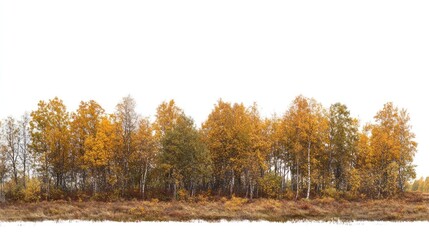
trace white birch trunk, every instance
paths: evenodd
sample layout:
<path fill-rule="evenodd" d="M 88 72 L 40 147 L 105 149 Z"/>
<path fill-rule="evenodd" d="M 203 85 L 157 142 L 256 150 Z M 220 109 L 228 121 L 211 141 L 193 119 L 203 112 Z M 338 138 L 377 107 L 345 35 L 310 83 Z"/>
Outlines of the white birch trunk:
<path fill-rule="evenodd" d="M 308 163 L 308 175 L 307 179 L 308 183 L 307 194 L 306 198 L 309 199 L 310 195 L 311 181 L 311 167 L 310 156 L 311 142 L 309 142 L 308 145 L 308 159 L 307 157 Z"/>

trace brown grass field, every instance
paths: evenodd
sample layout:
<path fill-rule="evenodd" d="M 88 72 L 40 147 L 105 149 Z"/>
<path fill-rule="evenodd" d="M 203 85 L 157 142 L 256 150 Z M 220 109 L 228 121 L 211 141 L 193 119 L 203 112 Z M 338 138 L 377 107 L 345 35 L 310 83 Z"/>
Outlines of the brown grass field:
<path fill-rule="evenodd" d="M 251 202 L 241 198 L 222 199 L 215 201 L 188 201 L 162 202 L 155 200 L 150 201 L 88 202 L 74 202 L 60 201 L 29 203 L 6 203 L 0 204 L 0 221 L 32 221 L 55 220 L 124 221 L 179 221 L 200 220 L 213 221 L 226 220 L 230 221 L 241 220 L 248 220 L 255 221 L 260 220 L 281 222 L 302 220 L 317 221 L 423 221 L 429 221 L 429 195 L 414 193 L 410 193 L 400 199 L 354 201 L 336 200 L 329 198 L 310 200 L 289 201 L 266 199 L 258 199 Z"/>

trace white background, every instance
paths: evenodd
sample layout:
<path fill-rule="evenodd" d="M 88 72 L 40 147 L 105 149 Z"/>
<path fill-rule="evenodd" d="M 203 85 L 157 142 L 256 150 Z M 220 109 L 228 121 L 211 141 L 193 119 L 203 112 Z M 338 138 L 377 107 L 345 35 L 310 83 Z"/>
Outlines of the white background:
<path fill-rule="evenodd" d="M 172 98 L 199 124 L 204 121 L 218 99 L 249 104 L 255 101 L 259 104 L 263 116 L 280 115 L 284 113 L 295 96 L 302 94 L 320 101 L 326 107 L 338 101 L 346 104 L 354 116 L 359 117 L 363 123 L 368 122 L 388 100 L 409 110 L 419 146 L 415 160 L 418 176 L 429 176 L 429 132 L 427 116 L 429 99 L 425 85 L 429 75 L 429 10 L 427 1 L 380 1 L 374 0 L 340 1 L 251 1 L 220 0 L 214 1 L 178 1 L 80 0 L 66 1 L 52 0 L 0 1 L 0 119 L 10 115 L 18 117 L 26 111 L 35 110 L 38 100 L 46 100 L 57 96 L 63 99 L 70 111 L 75 110 L 81 100 L 95 99 L 110 113 L 123 96 L 130 94 L 136 99 L 140 114 L 153 117 L 157 105 Z"/>
<path fill-rule="evenodd" d="M 95 99 L 110 113 L 123 96 L 130 94 L 137 100 L 139 112 L 146 116 L 153 116 L 157 105 L 162 101 L 174 98 L 179 105 L 200 124 L 207 116 L 219 98 L 250 104 L 255 101 L 260 105 L 262 114 L 267 117 L 274 113 L 283 114 L 295 96 L 300 94 L 315 98 L 327 107 L 338 101 L 347 104 L 353 115 L 367 123 L 388 100 L 409 110 L 419 146 L 415 160 L 418 176 L 429 176 L 428 94 L 425 84 L 429 76 L 429 10 L 427 1 L 383 1 L 371 0 L 349 1 L 284 1 L 245 1 L 223 0 L 168 1 L 52 0 L 0 1 L 0 119 L 10 115 L 18 117 L 25 111 L 35 110 L 38 100 L 61 97 L 71 110 L 75 110 L 81 100 Z M 303 238 L 327 237 L 331 239 L 408 238 L 412 235 L 424 234 L 426 223 L 359 223 L 351 225 L 324 223 L 297 223 L 293 224 L 259 223 L 212 224 L 202 223 L 96 223 L 90 224 L 68 223 L 11 223 L 0 223 L 0 235 L 23 239 L 83 239 L 125 239 L 131 237 L 139 239 L 152 238 L 161 239 L 225 239 L 229 238 L 258 239 L 285 239 L 293 236 Z"/>
<path fill-rule="evenodd" d="M 259 240 L 272 239 L 318 239 L 341 240 L 348 239 L 352 240 L 381 239 L 423 239 L 427 234 L 427 222 L 357 222 L 351 223 L 329 222 L 325 223 L 319 222 L 272 223 L 266 222 L 228 222 L 224 221 L 216 223 L 200 222 L 150 222 L 130 223 L 108 222 L 91 222 L 93 223 L 75 221 L 71 222 L 65 221 L 63 222 L 11 223 L 0 223 L 0 233 L 2 237 L 6 236 L 10 239 L 76 240 L 87 239 L 160 239 L 164 240 L 181 239 L 191 240 L 196 239 L 218 240 L 235 239 L 255 239 Z"/>
<path fill-rule="evenodd" d="M 415 160 L 418 176 L 429 175 L 427 104 L 429 100 L 425 83 L 429 77 L 429 9 L 427 1 L 365 1 L 289 1 L 183 0 L 179 1 L 81 0 L 66 1 L 52 0 L 12 0 L 0 2 L 0 119 L 10 115 L 17 117 L 36 108 L 38 100 L 61 97 L 72 112 L 82 100 L 95 99 L 110 113 L 123 96 L 130 94 L 137 100 L 139 113 L 153 117 L 156 107 L 163 101 L 173 98 L 199 124 L 204 121 L 218 99 L 249 104 L 255 101 L 259 104 L 263 116 L 269 117 L 274 113 L 283 114 L 295 96 L 302 94 L 322 102 L 326 107 L 335 102 L 345 103 L 362 124 L 368 122 L 389 101 L 409 110 L 419 146 Z"/>

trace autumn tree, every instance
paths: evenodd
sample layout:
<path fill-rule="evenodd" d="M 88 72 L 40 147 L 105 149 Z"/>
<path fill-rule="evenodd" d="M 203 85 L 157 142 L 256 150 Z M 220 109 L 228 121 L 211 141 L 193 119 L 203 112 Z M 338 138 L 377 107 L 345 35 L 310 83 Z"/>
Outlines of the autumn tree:
<path fill-rule="evenodd" d="M 282 119 L 275 115 L 271 118 L 269 118 L 264 121 L 264 125 L 265 131 L 266 136 L 268 152 L 266 156 L 268 165 L 267 174 L 273 176 L 271 177 L 266 176 L 266 180 L 273 182 L 272 179 L 278 178 L 280 182 L 280 191 L 285 191 L 290 181 L 289 179 L 290 175 L 290 169 L 291 165 L 288 157 L 288 153 L 290 153 L 286 150 L 288 143 L 288 139 L 283 128 Z M 272 188 L 276 188 L 273 185 Z"/>
<path fill-rule="evenodd" d="M 354 178 L 356 181 L 357 173 L 352 170 L 356 168 L 356 150 L 358 138 L 358 121 L 350 116 L 350 112 L 345 105 L 338 103 L 331 105 L 329 112 L 329 130 L 328 153 L 329 154 L 328 161 L 326 166 L 329 174 L 328 180 L 332 179 L 336 190 L 345 191 L 350 188 L 350 178 Z M 355 180 L 354 185 L 358 184 Z"/>
<path fill-rule="evenodd" d="M 157 154 L 157 143 L 156 138 L 154 134 L 154 128 L 147 118 L 145 118 L 140 120 L 139 126 L 137 132 L 135 136 L 135 154 L 134 158 L 136 159 L 135 163 L 137 164 L 138 178 L 140 198 L 145 199 L 146 184 L 148 177 L 148 172 L 155 167 Z"/>
<path fill-rule="evenodd" d="M 361 181 L 355 183 L 353 187 L 354 193 L 359 192 L 365 196 L 369 196 L 374 195 L 375 184 L 374 181 L 374 176 L 377 172 L 373 171 L 373 166 L 371 154 L 370 135 L 371 125 L 367 123 L 358 133 L 358 139 L 356 143 L 356 152 L 355 177 Z"/>
<path fill-rule="evenodd" d="M 61 100 L 56 97 L 46 102 L 41 100 L 38 104 L 38 109 L 32 112 L 30 124 L 32 142 L 31 144 L 31 148 L 40 167 L 39 169 L 43 177 L 43 185 L 45 197 L 49 199 L 51 195 L 51 182 L 54 181 L 54 186 L 62 190 L 66 190 L 66 175 L 68 172 L 70 165 L 69 161 L 70 145 L 70 133 L 69 129 L 70 123 L 69 114 L 66 109 L 66 107 Z"/>
<path fill-rule="evenodd" d="M 19 155 L 21 142 L 20 135 L 20 130 L 17 122 L 13 117 L 9 117 L 5 120 L 2 132 L 4 138 L 2 142 L 4 143 L 1 147 L 2 155 L 6 156 L 5 157 L 6 164 L 9 164 L 11 171 L 11 176 L 16 186 L 18 185 L 20 168 Z"/>
<path fill-rule="evenodd" d="M 413 158 L 416 152 L 417 143 L 414 140 L 415 135 L 411 131 L 411 127 L 409 123 L 410 118 L 405 109 L 400 110 L 391 103 L 386 103 L 383 108 L 374 116 L 375 124 L 372 125 L 370 143 L 371 147 L 372 169 L 378 174 L 374 174 L 375 185 L 377 190 L 376 197 L 389 196 L 394 195 L 405 190 L 405 182 L 415 177 L 414 165 L 412 165 Z"/>
<path fill-rule="evenodd" d="M 420 179 L 414 179 L 413 184 L 412 182 L 411 188 L 410 190 L 414 192 L 428 192 L 425 190 L 429 187 L 427 187 L 427 183 L 429 183 L 429 177 L 425 177 L 427 178 L 425 179 L 422 177 L 418 178 Z"/>
<path fill-rule="evenodd" d="M 24 114 L 19 122 L 20 140 L 21 140 L 19 146 L 19 157 L 22 165 L 23 183 L 24 188 L 26 188 L 26 184 L 27 180 L 30 176 L 31 162 L 31 157 L 30 146 L 31 142 L 30 133 L 30 127 L 29 125 L 30 121 L 30 117 L 28 113 L 24 113 Z"/>
<path fill-rule="evenodd" d="M 5 197 L 4 186 L 6 178 L 6 175 L 8 171 L 6 163 L 6 159 L 4 155 L 1 152 L 0 155 L 0 202 L 4 202 L 5 201 Z"/>
<path fill-rule="evenodd" d="M 5 182 L 7 175 L 11 179 L 13 184 L 9 186 L 8 192 L 10 192 L 9 196 L 15 199 L 21 199 L 21 191 L 26 188 L 26 183 L 29 170 L 29 162 L 30 156 L 28 146 L 30 142 L 28 131 L 28 115 L 24 114 L 21 121 L 16 121 L 12 116 L 4 120 L 4 123 L 0 131 L 0 156 L 2 159 L 0 164 L 2 181 Z"/>
<path fill-rule="evenodd" d="M 328 125 L 328 121 L 322 105 L 313 99 L 309 99 L 302 96 L 296 97 L 291 106 L 284 116 L 283 121 L 283 127 L 285 136 L 287 137 L 285 150 L 287 151 L 292 163 L 294 182 L 294 188 L 296 192 L 296 197 L 298 199 L 303 180 L 305 179 L 306 187 L 306 198 L 309 198 L 312 185 L 312 177 L 316 186 L 319 174 L 319 168 L 313 168 L 319 166 L 323 153 L 324 143 L 326 143 Z"/>
<path fill-rule="evenodd" d="M 396 137 L 396 142 L 398 150 L 396 150 L 396 157 L 398 176 L 397 182 L 398 186 L 400 192 L 404 192 L 405 188 L 405 183 L 409 181 L 410 178 L 415 178 L 415 165 L 413 165 L 413 160 L 415 155 L 417 151 L 417 142 L 415 142 L 415 134 L 411 130 L 410 117 L 408 113 L 405 109 L 401 109 L 398 114 L 397 125 L 394 133 Z"/>
<path fill-rule="evenodd" d="M 239 141 L 235 137 L 233 132 L 234 120 L 234 113 L 231 104 L 220 100 L 210 114 L 207 120 L 203 124 L 203 130 L 205 137 L 205 141 L 210 151 L 214 167 L 214 176 L 215 180 L 214 187 L 218 192 L 220 194 L 227 191 L 227 187 L 229 184 L 229 193 L 232 194 L 233 188 L 235 182 L 234 165 L 234 161 L 238 152 L 236 148 L 239 146 L 234 145 L 234 141 Z"/>
<path fill-rule="evenodd" d="M 6 157 L 4 154 L 4 150 L 3 152 L 0 148 L 0 202 L 4 202 L 5 201 L 4 184 L 6 179 L 6 175 L 8 171 L 6 161 Z M 0 131 L 0 144 L 2 144 L 1 138 L 2 139 L 3 137 L 2 132 Z M 0 129 L 2 128 L 2 123 L 0 120 Z"/>
<path fill-rule="evenodd" d="M 88 184 L 87 181 L 90 169 L 90 165 L 84 158 L 86 151 L 85 142 L 90 137 L 95 138 L 102 118 L 104 114 L 104 110 L 98 103 L 93 100 L 86 102 L 81 102 L 76 112 L 71 113 L 71 121 L 70 126 L 71 138 L 70 142 L 72 147 L 71 163 L 72 161 L 71 174 L 72 182 L 75 189 L 79 188 L 78 183 L 80 183 L 80 189 L 85 190 Z"/>
<path fill-rule="evenodd" d="M 117 133 L 117 126 L 108 116 L 102 116 L 97 125 L 95 131 L 95 135 L 89 135 L 84 142 L 84 146 L 85 152 L 83 156 L 83 160 L 88 171 L 88 175 L 91 180 L 92 193 L 96 194 L 102 191 L 105 193 L 111 193 L 121 174 L 124 174 L 118 170 L 120 168 L 115 163 L 115 151 L 116 149 L 115 144 L 122 139 Z"/>
<path fill-rule="evenodd" d="M 429 177 L 426 177 L 424 183 L 423 192 L 428 193 L 429 191 Z"/>
<path fill-rule="evenodd" d="M 410 181 L 415 175 L 413 159 L 418 148 L 407 111 L 388 103 L 375 115 L 374 122 L 360 127 L 357 119 L 353 118 L 345 104 L 336 103 L 326 109 L 315 100 L 301 96 L 296 97 L 283 116 L 263 119 L 260 115 L 256 104 L 249 106 L 239 103 L 230 103 L 219 100 L 200 129 L 194 123 L 172 100 L 160 104 L 156 111 L 156 118 L 154 122 L 137 114 L 135 100 L 128 95 L 118 103 L 113 114 L 108 115 L 98 103 L 93 100 L 81 103 L 75 112 L 69 113 L 61 100 L 57 98 L 39 102 L 36 110 L 26 114 L 18 121 L 11 117 L 1 121 L 0 142 L 0 199 L 35 201 L 42 197 L 46 199 L 62 199 L 66 198 L 103 200 L 138 198 L 186 198 L 203 192 L 226 196 L 239 196 L 251 199 L 261 197 L 297 199 L 301 197 L 309 198 L 314 196 L 379 198 L 394 197 L 409 189 L 416 191 L 428 191 L 429 178 L 415 180 L 412 186 Z"/>
<path fill-rule="evenodd" d="M 177 123 L 179 118 L 184 115 L 183 110 L 178 107 L 175 103 L 173 99 L 168 102 L 163 102 L 157 107 L 156 114 L 156 119 L 153 125 L 153 128 L 155 132 L 156 150 L 159 153 L 163 152 L 163 148 L 162 141 L 166 136 L 167 132 L 171 131 Z M 172 181 L 165 179 L 172 179 L 171 172 L 165 169 L 163 164 L 155 163 L 156 167 L 160 176 L 159 185 L 165 185 L 168 193 L 174 187 Z M 156 160 L 160 160 L 158 161 L 161 162 L 162 155 L 158 153 Z"/>
<path fill-rule="evenodd" d="M 162 150 L 160 154 L 161 158 L 161 163 L 168 172 L 169 180 L 173 187 L 173 199 L 177 199 L 177 192 L 180 187 L 188 191 L 190 196 L 194 196 L 198 188 L 211 179 L 211 161 L 208 150 L 201 140 L 201 137 L 192 120 L 188 117 L 184 115 L 181 115 L 171 129 L 167 131 L 161 142 Z"/>
<path fill-rule="evenodd" d="M 181 109 L 176 105 L 174 100 L 170 100 L 169 102 L 163 102 L 157 107 L 156 114 L 156 119 L 154 125 L 155 134 L 158 141 L 164 137 L 167 132 L 168 131 L 172 129 L 177 122 L 180 117 L 184 114 L 182 109 Z"/>
<path fill-rule="evenodd" d="M 139 117 L 135 110 L 136 106 L 135 100 L 129 95 L 123 98 L 121 102 L 116 105 L 116 112 L 115 114 L 116 120 L 121 126 L 121 133 L 120 131 L 121 139 L 120 143 L 122 148 L 119 150 L 119 154 L 120 166 L 122 170 L 122 174 L 120 174 L 121 192 L 122 196 L 124 196 L 126 190 L 130 188 L 130 180 L 131 176 L 130 167 L 131 162 L 133 161 L 132 156 L 135 149 L 134 141 L 133 141 L 138 125 Z"/>
<path fill-rule="evenodd" d="M 247 155 L 245 158 L 243 170 L 244 172 L 246 192 L 246 197 L 249 197 L 252 201 L 254 194 L 256 185 L 260 179 L 268 169 L 269 165 L 268 158 L 270 145 L 269 142 L 269 133 L 267 127 L 267 123 L 261 119 L 256 103 L 247 110 L 246 118 L 247 117 L 249 122 L 247 128 L 249 128 L 248 132 L 249 136 L 249 145 L 247 146 L 245 151 Z"/>
<path fill-rule="evenodd" d="M 260 118 L 256 105 L 247 108 L 242 104 L 231 104 L 220 100 L 203 125 L 204 138 L 209 148 L 214 165 L 214 188 L 218 190 L 218 194 L 222 193 L 237 194 L 242 194 L 253 199 L 253 194 L 257 183 L 262 176 L 263 172 L 268 169 L 267 156 L 269 154 L 268 133 L 263 121 Z"/>

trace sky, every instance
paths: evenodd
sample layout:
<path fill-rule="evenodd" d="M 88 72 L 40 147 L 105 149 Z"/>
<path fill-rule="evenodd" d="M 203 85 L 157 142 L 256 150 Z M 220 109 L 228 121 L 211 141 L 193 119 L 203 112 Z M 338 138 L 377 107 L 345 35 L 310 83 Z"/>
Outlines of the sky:
<path fill-rule="evenodd" d="M 38 100 L 47 100 L 57 96 L 62 99 L 70 111 L 74 111 L 82 100 L 96 99 L 108 112 L 113 112 L 116 104 L 129 93 L 137 102 L 137 111 L 144 116 L 153 116 L 157 107 L 162 101 L 173 99 L 198 125 L 204 121 L 219 99 L 232 102 L 242 102 L 249 105 L 257 101 L 262 116 L 269 117 L 273 114 L 282 115 L 296 96 L 301 95 L 314 98 L 326 107 L 337 102 L 345 103 L 353 115 L 364 123 L 372 121 L 373 116 L 389 101 L 409 112 L 418 147 L 414 162 L 418 176 L 429 176 L 429 134 L 427 104 L 429 100 L 426 85 L 429 75 L 429 1 L 366 1 L 304 1 L 256 1 L 252 0 L 182 1 L 78 0 L 70 1 L 22 0 L 6 1 L 0 0 L 0 119 L 10 116 L 18 117 L 26 111 L 36 110 Z"/>

